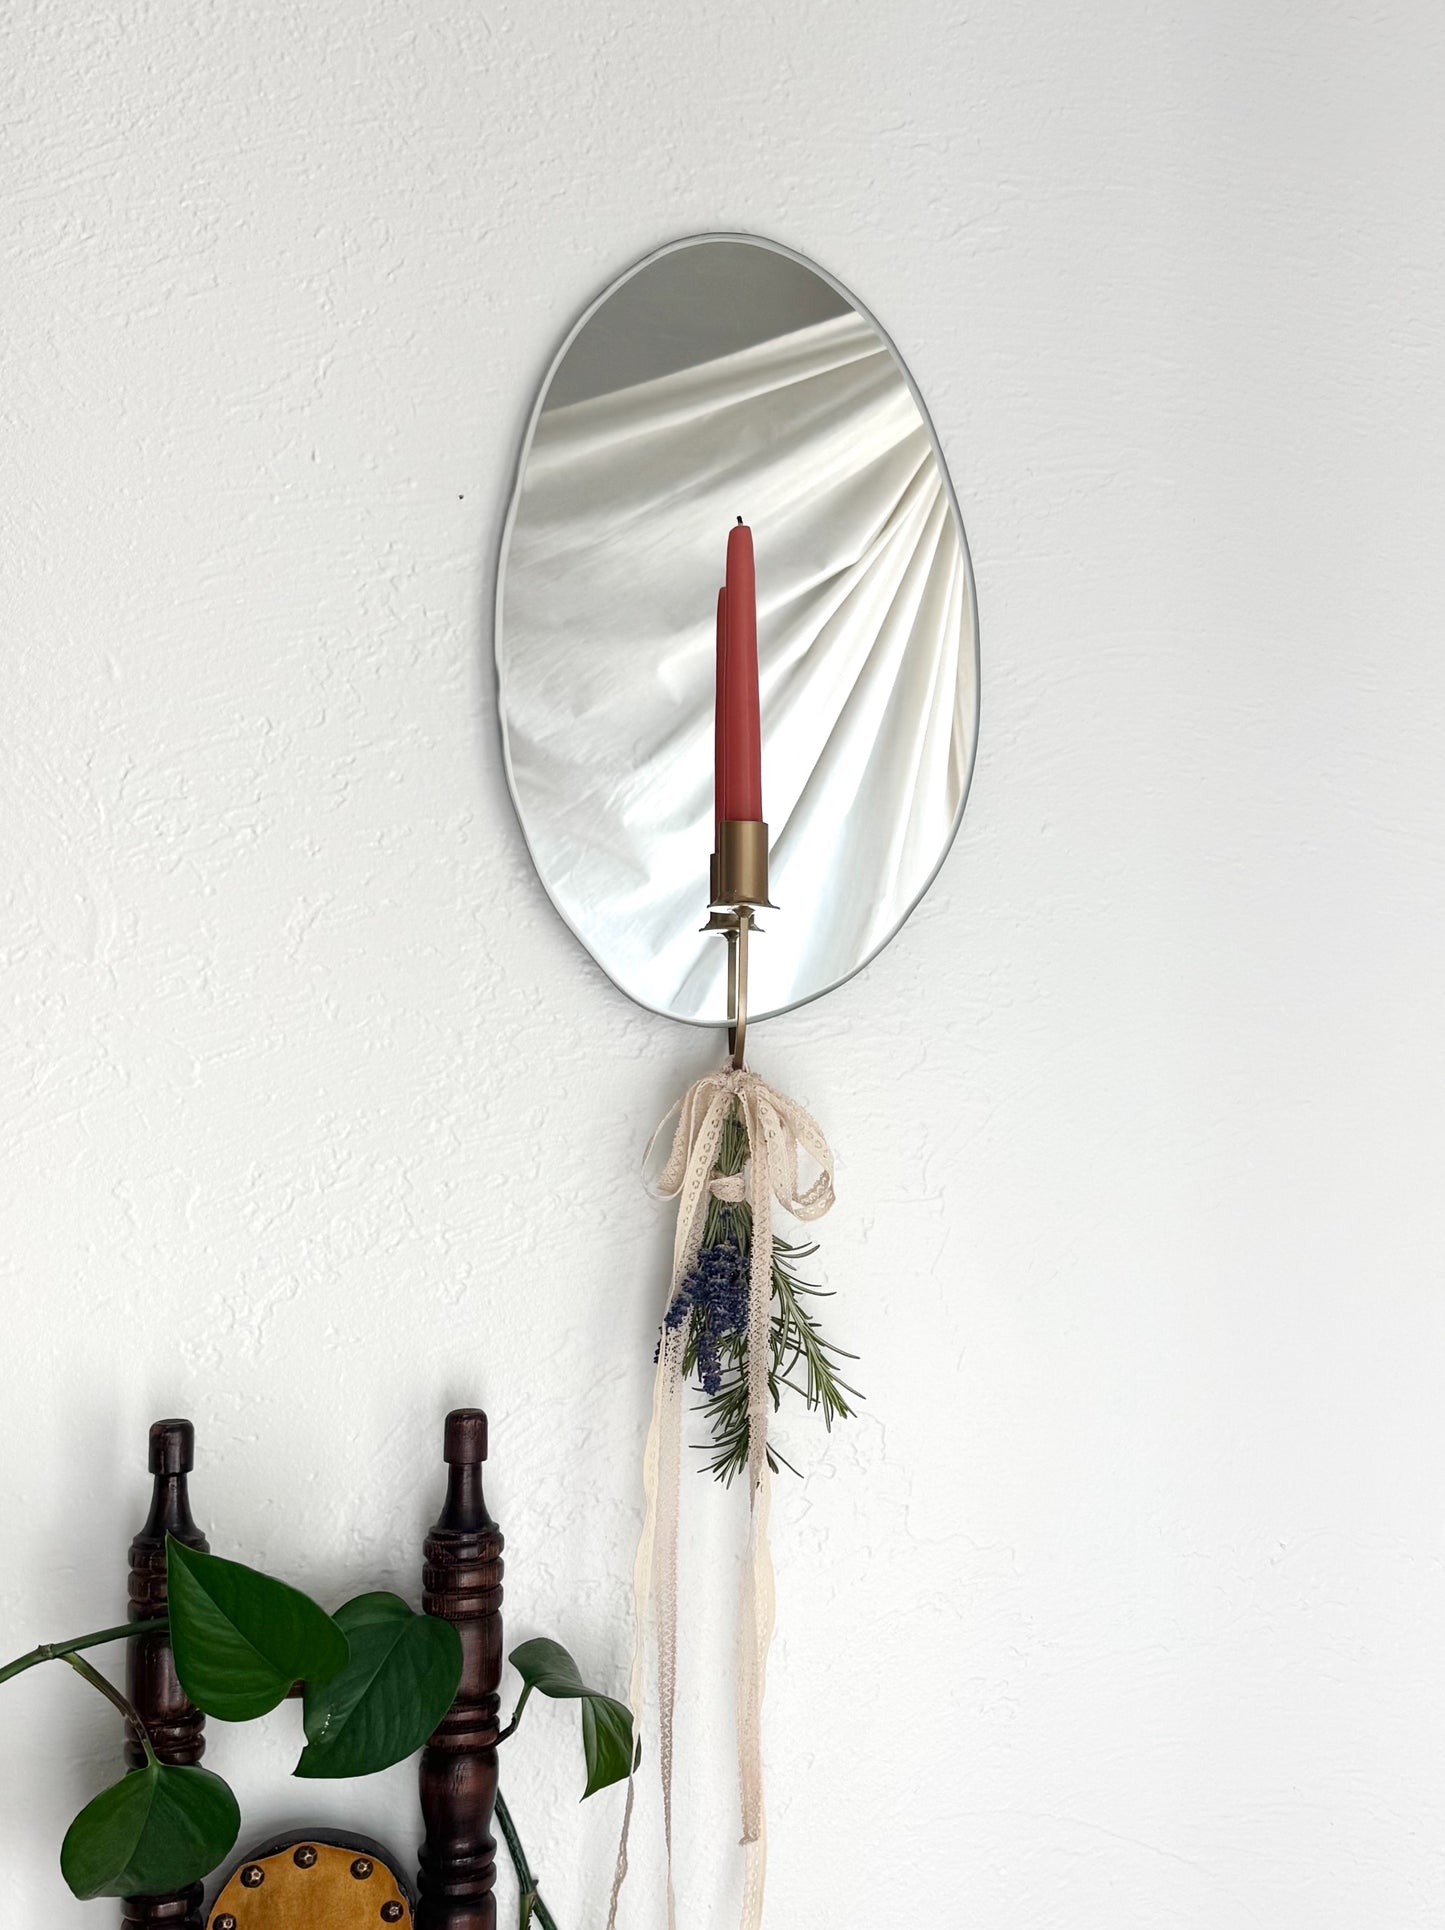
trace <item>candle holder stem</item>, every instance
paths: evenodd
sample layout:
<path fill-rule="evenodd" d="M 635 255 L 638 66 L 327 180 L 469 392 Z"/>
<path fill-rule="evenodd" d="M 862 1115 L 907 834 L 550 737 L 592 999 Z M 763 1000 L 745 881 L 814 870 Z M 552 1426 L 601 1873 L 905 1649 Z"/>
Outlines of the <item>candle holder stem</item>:
<path fill-rule="evenodd" d="M 748 1009 L 748 977 L 749 937 L 753 919 L 752 908 L 746 904 L 733 909 L 726 932 L 728 952 L 728 1039 L 732 1069 L 741 1071 L 744 1067 Z"/>

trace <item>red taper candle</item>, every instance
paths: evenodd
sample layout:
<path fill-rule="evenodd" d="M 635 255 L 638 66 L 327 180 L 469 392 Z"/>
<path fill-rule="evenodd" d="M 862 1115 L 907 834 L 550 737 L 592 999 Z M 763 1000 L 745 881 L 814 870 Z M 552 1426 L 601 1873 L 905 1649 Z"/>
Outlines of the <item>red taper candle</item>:
<path fill-rule="evenodd" d="M 714 852 L 717 848 L 716 826 L 725 818 L 726 716 L 724 695 L 728 679 L 727 620 L 727 592 L 720 588 L 717 599 L 715 698 L 715 827 Z"/>
<path fill-rule="evenodd" d="M 740 519 L 728 536 L 721 682 L 719 686 L 720 741 L 720 820 L 758 820 L 762 819 L 760 729 L 754 554 L 751 530 Z"/>

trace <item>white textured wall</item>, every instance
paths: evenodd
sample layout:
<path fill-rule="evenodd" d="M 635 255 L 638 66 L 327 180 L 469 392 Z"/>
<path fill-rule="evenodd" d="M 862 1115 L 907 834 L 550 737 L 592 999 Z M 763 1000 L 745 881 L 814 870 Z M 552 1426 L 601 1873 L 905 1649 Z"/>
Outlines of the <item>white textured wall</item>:
<path fill-rule="evenodd" d="M 7 1650 L 114 1619 L 151 1417 L 190 1413 L 203 1443 L 196 1501 L 219 1546 L 339 1595 L 413 1578 L 443 1409 L 476 1398 L 493 1416 L 492 1498 L 509 1536 L 511 1631 L 567 1633 L 593 1673 L 622 1681 L 638 1458 L 665 1227 L 634 1178 L 645 1130 L 710 1053 L 701 1037 L 629 1008 L 577 951 L 530 876 L 498 772 L 485 613 L 510 459 L 532 386 L 574 309 L 628 260 L 679 231 L 758 229 L 812 253 L 873 304 L 913 363 L 951 458 L 977 560 L 984 643 L 984 740 L 965 830 L 924 910 L 861 980 L 759 1036 L 757 1061 L 826 1121 L 841 1152 L 841 1202 L 824 1235 L 839 1332 L 860 1350 L 868 1416 L 829 1445 L 796 1430 L 808 1474 L 777 1506 L 781 1617 L 769 1725 L 775 1925 L 969 1924 L 971 1930 L 1350 1930 L 1439 1924 L 1445 1902 L 1445 1411 L 1440 1398 L 1445 919 L 1440 31 L 1435 7 L 1328 4 L 862 5 L 313 0 L 306 6 L 18 0 L 0 26 L 3 361 L 3 1402 L 0 1617 Z M 3 1690 L 0 1873 L 5 1922 L 107 1923 L 63 1892 L 54 1859 L 63 1822 L 116 1759 L 109 1715 L 57 1670 Z M 699 1483 L 684 1824 L 689 1926 L 732 1921 L 728 1739 L 718 1649 L 731 1599 L 730 1526 Z M 538 1711 L 508 1773 L 563 1924 L 597 1926 L 617 1802 L 577 1806 L 571 1723 Z M 406 1770 L 351 1790 L 287 1784 L 295 1711 L 213 1741 L 257 1828 L 329 1812 L 403 1841 L 415 1822 Z M 657 1923 L 650 1830 L 631 1923 Z"/>

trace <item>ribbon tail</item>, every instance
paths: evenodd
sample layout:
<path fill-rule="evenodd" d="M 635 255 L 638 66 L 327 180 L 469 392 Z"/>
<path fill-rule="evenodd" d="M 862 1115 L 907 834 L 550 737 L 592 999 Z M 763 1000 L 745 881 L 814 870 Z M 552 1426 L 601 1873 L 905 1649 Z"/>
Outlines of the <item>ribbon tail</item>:
<path fill-rule="evenodd" d="M 760 1105 L 744 1104 L 751 1157 L 751 1255 L 748 1320 L 749 1499 L 749 1541 L 738 1627 L 737 1730 L 742 1841 L 747 1848 L 743 1916 L 744 1930 L 755 1930 L 761 1916 L 766 1833 L 762 1759 L 762 1717 L 767 1659 L 775 1617 L 775 1589 L 768 1535 L 771 1491 L 767 1444 L 769 1405 L 768 1373 L 771 1351 L 773 1241 L 771 1217 L 771 1168 Z"/>
<path fill-rule="evenodd" d="M 760 1816 L 758 1836 L 744 1845 L 744 1880 L 741 1924 L 743 1930 L 761 1930 L 766 1877 L 767 1851 L 766 1815 Z"/>
<path fill-rule="evenodd" d="M 682 1411 L 681 1336 L 670 1336 L 671 1344 L 663 1349 L 662 1363 L 668 1367 L 665 1399 L 663 1405 L 657 1500 L 657 1557 L 654 1575 L 659 1710 L 658 1745 L 665 1843 L 667 1918 L 668 1930 L 675 1930 L 676 1910 L 674 1879 L 673 1816 L 674 1731 L 676 1699 L 678 1640 L 678 1536 L 680 1500 Z"/>
<path fill-rule="evenodd" d="M 653 1385 L 652 1409 L 643 1462 L 644 1517 L 633 1568 L 635 1633 L 630 1692 L 634 1721 L 640 1730 L 646 1691 L 649 1609 L 655 1623 L 658 1695 L 658 1752 L 667 1864 L 667 1925 L 675 1930 L 676 1911 L 673 1863 L 673 1776 L 678 1614 L 677 1564 L 681 1463 L 684 1334 L 664 1326 Z M 696 1258 L 705 1224 L 709 1182 L 732 1098 L 710 1081 L 698 1081 L 681 1102 L 676 1137 L 664 1181 L 680 1195 L 668 1307 Z M 622 1888 L 628 1871 L 628 1846 L 636 1779 L 631 1774 L 607 1917 L 608 1930 L 615 1930 Z"/>
<path fill-rule="evenodd" d="M 633 1564 L 634 1640 L 629 1695 L 636 1733 L 640 1733 L 646 1690 L 646 1667 L 649 1625 L 648 1610 L 652 1600 L 657 1533 L 659 1478 L 667 1394 L 668 1363 L 665 1349 L 660 1349 L 654 1376 L 650 1422 L 643 1457 L 644 1518 Z M 628 1870 L 628 1845 L 635 1794 L 635 1769 L 629 1772 L 627 1796 L 609 1904 L 606 1930 L 615 1930 L 621 1892 Z"/>
<path fill-rule="evenodd" d="M 633 1565 L 635 1627 L 630 1696 L 635 1723 L 639 1732 L 646 1691 L 649 1606 L 654 1610 L 658 1684 L 658 1755 L 662 1792 L 667 1865 L 668 1930 L 675 1930 L 672 1830 L 673 1735 L 676 1691 L 677 1623 L 677 1534 L 680 1488 L 682 1388 L 680 1337 L 668 1332 L 661 1347 L 654 1380 L 652 1416 L 644 1454 L 645 1516 Z M 628 1847 L 635 1795 L 635 1770 L 629 1773 L 628 1790 L 607 1916 L 608 1930 L 615 1930 L 622 1888 L 628 1871 Z"/>

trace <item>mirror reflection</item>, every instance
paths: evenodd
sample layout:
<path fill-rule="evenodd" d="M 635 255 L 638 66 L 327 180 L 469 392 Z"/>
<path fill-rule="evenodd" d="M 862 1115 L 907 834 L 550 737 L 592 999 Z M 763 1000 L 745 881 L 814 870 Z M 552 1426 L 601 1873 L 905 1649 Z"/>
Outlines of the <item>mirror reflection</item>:
<path fill-rule="evenodd" d="M 775 245 L 737 236 L 679 242 L 633 268 L 585 313 L 548 373 L 524 443 L 499 572 L 496 639 L 500 715 L 509 780 L 527 843 L 555 907 L 610 977 L 641 1005 L 692 1023 L 722 1024 L 726 1009 L 724 945 L 704 933 L 713 832 L 715 606 L 729 528 L 742 516 L 754 532 L 764 815 L 770 825 L 772 909 L 761 914 L 750 966 L 755 1019 L 819 995 L 860 969 L 898 930 L 941 864 L 961 817 L 975 753 L 978 701 L 976 604 L 962 522 L 935 438 L 897 353 L 869 316 L 820 270 Z"/>

